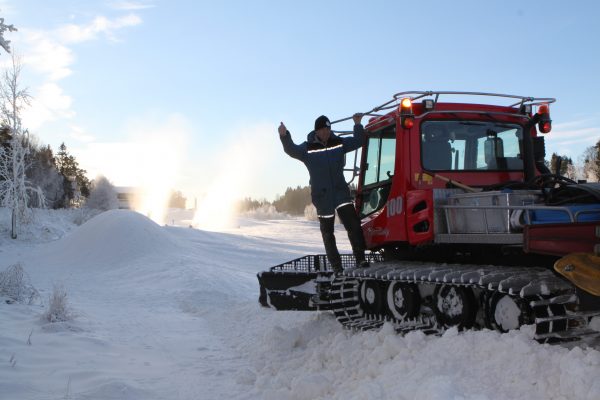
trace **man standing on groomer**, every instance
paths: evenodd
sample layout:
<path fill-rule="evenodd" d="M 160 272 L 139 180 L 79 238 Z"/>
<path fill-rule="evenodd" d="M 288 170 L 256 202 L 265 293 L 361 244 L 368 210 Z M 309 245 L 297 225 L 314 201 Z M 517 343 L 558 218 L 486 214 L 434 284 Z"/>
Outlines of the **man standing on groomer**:
<path fill-rule="evenodd" d="M 369 263 L 365 262 L 365 243 L 359 218 L 354 207 L 351 194 L 343 173 L 344 165 L 344 154 L 362 147 L 365 139 L 364 129 L 361 123 L 362 114 L 358 113 L 353 115 L 354 127 L 354 133 L 352 137 L 341 138 L 332 133 L 330 121 L 326 116 L 319 116 L 315 122 L 314 131 L 308 134 L 307 141 L 297 145 L 293 143 L 290 133 L 282 122 L 278 130 L 284 150 L 288 155 L 303 162 L 309 171 L 312 203 L 316 208 L 326 253 L 334 272 L 342 272 L 341 258 L 337 248 L 334 233 L 334 223 L 336 210 L 346 230 L 356 259 L 356 267 L 367 267 Z"/>

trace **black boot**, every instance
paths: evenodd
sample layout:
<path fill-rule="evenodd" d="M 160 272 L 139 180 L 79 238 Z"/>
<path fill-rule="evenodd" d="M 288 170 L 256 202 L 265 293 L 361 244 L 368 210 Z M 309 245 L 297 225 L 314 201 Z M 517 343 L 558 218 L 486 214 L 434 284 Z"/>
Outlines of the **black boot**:
<path fill-rule="evenodd" d="M 334 234 L 334 217 L 329 218 L 325 218 L 319 217 L 320 227 L 321 232 L 326 253 L 328 260 L 334 272 L 338 273 L 342 272 L 342 266 L 341 257 L 337 248 L 336 241 Z"/>

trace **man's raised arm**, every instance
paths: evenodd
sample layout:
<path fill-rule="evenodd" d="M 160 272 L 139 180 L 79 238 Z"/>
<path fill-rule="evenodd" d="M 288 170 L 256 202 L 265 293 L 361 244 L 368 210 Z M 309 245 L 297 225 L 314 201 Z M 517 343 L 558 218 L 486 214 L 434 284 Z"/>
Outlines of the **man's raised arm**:
<path fill-rule="evenodd" d="M 285 126 L 282 121 L 278 128 L 279 136 L 286 154 L 293 158 L 303 161 L 306 154 L 306 147 L 302 145 L 297 145 L 292 141 L 290 133 Z"/>

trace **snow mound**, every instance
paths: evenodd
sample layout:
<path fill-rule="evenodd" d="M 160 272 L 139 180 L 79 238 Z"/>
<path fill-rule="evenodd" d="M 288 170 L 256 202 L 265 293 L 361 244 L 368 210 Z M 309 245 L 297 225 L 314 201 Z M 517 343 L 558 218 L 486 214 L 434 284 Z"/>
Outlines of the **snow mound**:
<path fill-rule="evenodd" d="M 133 211 L 125 210 L 111 210 L 102 213 L 89 220 L 66 236 L 49 246 L 50 255 L 47 261 L 61 262 L 66 259 L 72 262 L 95 263 L 120 262 L 172 250 L 175 246 L 173 238 L 167 231 L 143 215 Z"/>

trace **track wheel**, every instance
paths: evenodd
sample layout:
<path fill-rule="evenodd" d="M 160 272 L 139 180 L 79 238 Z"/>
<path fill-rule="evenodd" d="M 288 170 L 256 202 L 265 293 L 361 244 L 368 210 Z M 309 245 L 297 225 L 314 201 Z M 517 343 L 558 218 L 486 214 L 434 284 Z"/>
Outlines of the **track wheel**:
<path fill-rule="evenodd" d="M 465 287 L 461 287 L 448 285 L 442 285 L 436 287 L 433 294 L 434 308 L 435 313 L 438 320 L 441 324 L 447 327 L 456 326 L 460 329 L 468 329 L 472 327 L 476 317 L 478 306 L 474 295 L 471 289 Z"/>
<path fill-rule="evenodd" d="M 388 308 L 391 314 L 395 319 L 400 320 L 407 318 L 414 318 L 419 314 L 420 308 L 420 296 L 419 291 L 416 285 L 405 284 L 398 282 L 391 282 L 387 289 L 387 302 Z"/>
<path fill-rule="evenodd" d="M 365 280 L 360 283 L 360 302 L 365 312 L 371 314 L 377 314 L 381 313 L 382 308 L 383 304 L 383 295 L 378 282 L 371 280 Z"/>
<path fill-rule="evenodd" d="M 486 324 L 488 328 L 497 330 L 503 332 L 507 332 L 510 330 L 517 329 L 521 326 L 533 323 L 532 316 L 532 311 L 528 305 L 526 300 L 520 298 L 516 298 L 505 293 L 495 292 L 490 296 L 486 302 L 485 316 L 486 320 Z"/>

